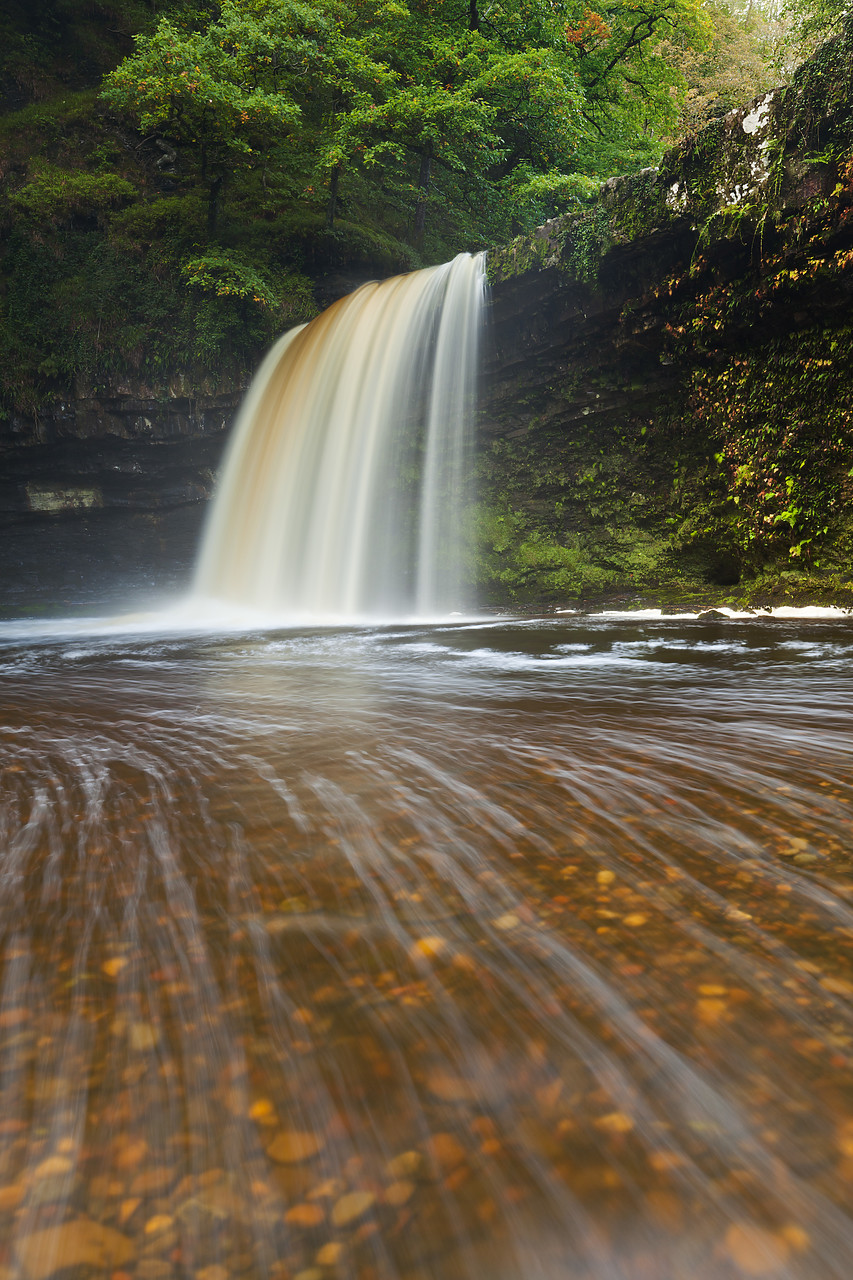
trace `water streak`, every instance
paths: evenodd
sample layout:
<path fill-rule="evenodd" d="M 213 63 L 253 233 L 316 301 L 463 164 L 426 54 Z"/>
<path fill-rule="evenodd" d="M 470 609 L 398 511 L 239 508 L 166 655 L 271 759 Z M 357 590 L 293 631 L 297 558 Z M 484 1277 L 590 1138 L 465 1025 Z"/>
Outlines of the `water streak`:
<path fill-rule="evenodd" d="M 0 642 L 0 1264 L 14 1280 L 47 1279 L 81 1258 L 93 1276 L 355 1280 L 847 1280 L 853 1233 L 848 1194 L 853 1177 L 853 930 L 850 634 L 844 623 L 737 622 L 717 627 L 658 619 L 193 638 L 182 636 Z"/>
<path fill-rule="evenodd" d="M 484 256 L 462 254 L 450 263 L 361 288 L 309 324 L 284 336 L 265 358 L 242 407 L 208 523 L 195 582 L 195 595 L 311 618 L 350 618 L 378 613 L 434 615 L 460 609 L 466 602 L 466 513 L 470 505 L 471 428 L 484 283 Z"/>

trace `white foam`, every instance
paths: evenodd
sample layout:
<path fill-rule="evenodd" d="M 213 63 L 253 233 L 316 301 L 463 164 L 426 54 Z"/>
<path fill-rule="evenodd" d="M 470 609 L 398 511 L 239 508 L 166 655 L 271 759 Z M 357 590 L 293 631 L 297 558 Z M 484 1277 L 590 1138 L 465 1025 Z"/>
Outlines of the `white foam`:
<path fill-rule="evenodd" d="M 0 642 L 5 641 L 120 636 L 222 634 L 344 628 L 362 630 L 374 630 L 389 627 L 447 627 L 451 629 L 498 625 L 493 617 L 480 619 L 477 615 L 446 614 L 405 616 L 362 614 L 289 612 L 255 609 L 227 604 L 221 601 L 187 598 L 167 607 L 156 610 L 104 616 L 86 616 L 40 619 L 27 618 L 0 622 Z"/>
<path fill-rule="evenodd" d="M 739 610 L 724 606 L 714 606 L 714 612 L 725 615 L 727 619 L 760 621 L 771 617 L 798 620 L 818 619 L 843 620 L 851 618 L 853 611 L 837 606 L 780 606 L 767 610 Z M 652 621 L 658 620 L 673 621 L 697 620 L 706 609 L 664 614 L 660 607 L 634 610 L 605 610 L 587 615 L 591 618 L 619 620 Z"/>

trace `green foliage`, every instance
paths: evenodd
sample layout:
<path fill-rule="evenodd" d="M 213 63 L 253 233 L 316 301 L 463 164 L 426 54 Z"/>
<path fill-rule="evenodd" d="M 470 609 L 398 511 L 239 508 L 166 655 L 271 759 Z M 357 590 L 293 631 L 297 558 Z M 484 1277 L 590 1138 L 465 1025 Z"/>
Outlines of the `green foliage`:
<path fill-rule="evenodd" d="M 828 333 L 821 329 L 770 343 L 759 355 L 733 358 L 721 372 L 705 371 L 695 376 L 692 398 L 693 415 L 720 445 L 717 457 L 732 507 L 733 526 L 746 562 L 758 563 L 774 550 L 786 551 L 791 558 L 808 558 L 851 497 L 847 463 L 853 454 L 853 382 L 839 366 L 852 335 L 850 329 Z M 850 385 L 845 391 L 839 381 L 841 377 Z"/>
<path fill-rule="evenodd" d="M 568 210 L 577 213 L 563 262 L 579 279 L 592 281 L 606 245 L 636 231 L 584 206 L 604 176 L 657 160 L 684 91 L 684 58 L 707 43 L 712 19 L 726 30 L 718 0 L 615 0 L 595 12 L 580 0 L 507 0 L 490 7 L 418 0 L 227 0 L 215 5 L 139 0 L 35 0 L 32 22 L 24 6 L 10 22 L 38 62 L 54 67 L 63 40 L 82 48 L 93 21 L 114 31 L 97 57 L 115 62 L 99 96 L 66 93 L 0 119 L 0 162 L 9 181 L 2 211 L 12 235 L 1 273 L 32 338 L 29 357 L 14 332 L 3 341 L 17 352 L 6 373 L 10 393 L 34 402 L 78 373 L 103 381 L 118 368 L 166 367 L 165 345 L 174 343 L 174 359 L 221 371 L 253 360 L 274 331 L 312 312 L 309 278 L 356 269 L 368 273 L 404 270 L 502 239 Z M 99 303 L 81 278 L 87 254 L 104 291 Z M 69 300 L 79 288 L 82 306 L 75 314 Z M 530 251 L 551 253 L 550 240 Z M 9 302 L 3 324 L 13 329 Z M 70 333 L 56 329 L 63 315 Z"/>
<path fill-rule="evenodd" d="M 75 379 L 96 389 L 119 377 L 132 377 L 156 388 L 166 386 L 176 370 L 193 369 L 196 380 L 214 386 L 243 378 L 264 347 L 281 331 L 316 314 L 311 281 L 281 254 L 249 244 L 249 250 L 200 247 L 205 221 L 204 200 L 196 193 L 135 203 L 114 211 L 105 206 L 96 220 L 89 217 L 79 226 L 65 218 L 21 217 L 6 244 L 3 265 L 5 289 L 0 316 L 0 378 L 7 397 L 19 408 L 32 411 Z"/>
<path fill-rule="evenodd" d="M 664 55 L 665 39 L 703 40 L 698 0 L 615 0 L 598 15 L 579 0 L 506 0 L 490 8 L 420 0 L 228 0 L 215 4 L 154 0 L 14 0 L 0 26 L 31 73 L 26 95 L 41 100 L 62 79 L 77 84 L 66 64 L 71 52 L 92 82 L 107 68 L 100 94 L 64 91 L 0 118 L 0 166 L 8 181 L 0 210 L 8 236 L 0 266 L 3 377 L 8 399 L 33 408 L 77 377 L 102 386 L 121 371 L 161 379 L 169 366 L 191 365 L 202 376 L 241 376 L 275 332 L 313 313 L 310 278 L 355 269 L 368 274 L 405 270 L 504 238 L 564 211 L 580 209 L 603 175 L 655 156 L 678 97 L 679 78 Z"/>
<path fill-rule="evenodd" d="M 69 170 L 42 163 L 35 166 L 30 180 L 9 196 L 9 202 L 25 219 L 37 222 L 61 222 L 76 214 L 87 214 L 115 206 L 135 198 L 136 190 L 132 184 L 114 173 L 90 173 Z"/>
<path fill-rule="evenodd" d="M 554 172 L 544 174 L 532 172 L 528 166 L 519 164 L 506 185 L 517 220 L 527 225 L 540 225 L 547 220 L 567 211 L 578 208 L 597 193 L 599 185 L 598 181 L 585 175 Z"/>
<path fill-rule="evenodd" d="M 5 116 L 0 115 L 0 143 L 6 152 L 12 146 L 23 154 L 37 153 L 46 146 L 54 146 L 67 142 L 82 130 L 87 132 L 91 130 L 93 112 L 97 94 L 91 90 L 81 90 L 65 94 L 47 101 L 37 101 Z"/>
<path fill-rule="evenodd" d="M 597 282 L 602 255 L 612 245 L 612 227 L 605 209 L 599 204 L 572 224 L 567 233 L 564 248 L 564 269 L 578 280 L 588 283 Z"/>
<path fill-rule="evenodd" d="M 687 89 L 672 136 L 674 141 L 687 134 L 695 134 L 710 121 L 746 103 L 780 83 L 787 26 L 774 12 L 753 2 L 743 4 L 738 0 L 703 0 L 703 11 L 710 24 L 710 39 L 703 49 L 672 41 L 672 57 L 687 81 Z"/>
<path fill-rule="evenodd" d="M 268 280 L 264 278 L 253 264 L 227 250 L 214 249 L 185 261 L 181 265 L 181 273 L 190 287 L 217 297 L 231 297 L 249 299 L 260 306 L 270 308 L 277 304 L 276 291 Z"/>
<path fill-rule="evenodd" d="M 269 0 L 261 5 L 248 0 L 224 0 L 217 19 L 200 28 L 163 17 L 152 34 L 136 36 L 136 51 L 105 79 L 102 97 L 109 106 L 132 117 L 144 134 L 165 130 L 172 143 L 191 145 L 197 152 L 201 180 L 208 182 L 210 230 L 214 228 L 221 188 L 237 167 L 253 167 L 257 156 L 298 122 L 301 111 L 290 89 L 294 64 L 305 67 L 326 22 L 311 8 L 294 0 Z"/>
<path fill-rule="evenodd" d="M 849 0 L 782 0 L 782 13 L 787 25 L 787 33 L 785 50 L 793 64 L 811 55 L 821 43 L 840 32 L 845 18 L 850 16 L 851 10 Z"/>
<path fill-rule="evenodd" d="M 163 18 L 152 33 L 137 37 L 135 53 L 106 78 L 103 95 L 110 107 L 131 117 L 143 133 L 161 131 L 172 145 L 194 147 L 199 172 L 214 196 L 235 171 L 262 168 L 266 185 L 294 169 L 315 175 L 303 193 L 320 201 L 328 188 L 327 221 L 331 227 L 340 207 L 373 205 L 374 215 L 420 243 L 427 221 L 439 223 L 428 253 L 444 257 L 446 239 L 482 242 L 569 206 L 592 180 L 656 155 L 675 111 L 681 79 L 665 55 L 663 40 L 675 33 L 686 43 L 701 41 L 706 33 L 696 0 L 616 0 L 599 16 L 574 0 L 553 7 L 542 0 L 515 0 L 480 14 L 475 3 L 464 16 L 455 6 L 376 0 L 322 0 L 310 6 L 293 0 L 225 0 L 213 21 Z"/>
<path fill-rule="evenodd" d="M 263 271 L 243 254 L 219 248 L 213 248 L 183 261 L 180 268 L 182 276 L 190 288 L 218 299 L 239 299 L 252 304 L 276 316 L 280 323 L 287 320 L 293 323 L 310 318 L 315 312 L 310 279 L 290 272 Z"/>
<path fill-rule="evenodd" d="M 683 48 L 702 48 L 710 37 L 712 26 L 701 4 L 676 0 L 663 4 L 637 0 L 629 4 L 614 3 L 601 9 L 600 16 L 586 8 L 580 24 L 566 33 L 579 52 L 578 72 L 584 95 L 584 118 L 591 124 L 590 151 L 595 158 L 592 169 L 604 177 L 653 163 L 660 154 L 662 139 L 673 129 L 686 85 L 682 70 L 671 54 L 674 43 Z"/>
<path fill-rule="evenodd" d="M 271 0 L 259 14 L 259 6 L 241 5 L 225 0 L 218 19 L 199 32 L 163 18 L 152 35 L 136 36 L 136 52 L 105 79 L 102 97 L 112 107 L 132 114 L 144 133 L 166 127 L 174 140 L 203 146 L 217 163 L 240 163 L 253 154 L 252 137 L 287 128 L 299 118 L 299 108 L 276 72 L 282 56 L 307 55 L 320 25 L 310 7 L 281 0 Z"/>

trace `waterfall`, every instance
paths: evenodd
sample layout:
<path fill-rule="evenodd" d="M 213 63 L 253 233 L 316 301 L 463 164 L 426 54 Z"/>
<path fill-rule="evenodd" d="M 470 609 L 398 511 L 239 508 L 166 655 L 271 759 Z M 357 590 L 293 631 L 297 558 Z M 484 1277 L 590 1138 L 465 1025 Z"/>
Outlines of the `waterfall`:
<path fill-rule="evenodd" d="M 228 448 L 203 539 L 193 594 L 301 617 L 328 618 L 370 615 L 439 615 L 467 606 L 468 523 L 472 497 L 471 454 L 480 326 L 485 288 L 484 255 L 462 254 L 449 263 L 362 287 L 311 322 L 284 335 L 268 353 L 246 395 Z"/>

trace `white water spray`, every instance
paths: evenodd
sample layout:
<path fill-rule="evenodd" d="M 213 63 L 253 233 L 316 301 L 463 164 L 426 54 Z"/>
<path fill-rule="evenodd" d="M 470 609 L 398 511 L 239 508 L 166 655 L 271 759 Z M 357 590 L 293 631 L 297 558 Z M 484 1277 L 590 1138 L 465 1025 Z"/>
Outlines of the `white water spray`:
<path fill-rule="evenodd" d="M 252 383 L 240 413 L 207 524 L 193 594 L 305 618 L 350 618 L 372 613 L 437 615 L 471 604 L 466 597 L 466 519 L 472 496 L 470 459 L 482 305 L 485 290 L 484 255 L 461 254 L 451 263 L 362 287 L 310 323 L 285 335 L 271 350 Z"/>

